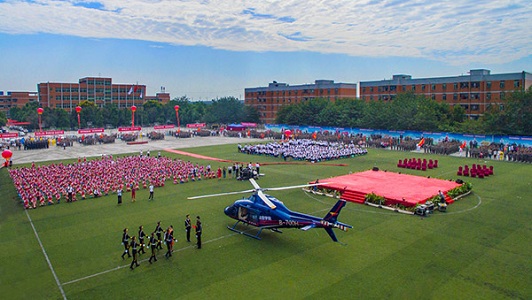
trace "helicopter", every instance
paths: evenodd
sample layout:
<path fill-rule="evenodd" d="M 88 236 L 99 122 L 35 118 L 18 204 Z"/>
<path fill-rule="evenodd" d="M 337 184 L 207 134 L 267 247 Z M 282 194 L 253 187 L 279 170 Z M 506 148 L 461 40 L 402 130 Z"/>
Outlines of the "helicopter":
<path fill-rule="evenodd" d="M 260 235 L 263 229 L 267 229 L 278 233 L 282 233 L 278 228 L 297 228 L 306 231 L 313 228 L 324 228 L 334 242 L 339 242 L 333 230 L 335 228 L 345 231 L 353 226 L 336 221 L 341 210 L 346 204 L 346 200 L 339 200 L 327 214 L 324 218 L 314 216 L 289 210 L 283 202 L 270 195 L 265 194 L 264 191 L 271 190 L 281 190 L 299 188 L 324 184 L 322 183 L 309 184 L 274 188 L 261 188 L 253 178 L 248 179 L 254 188 L 249 190 L 216 194 L 188 197 L 188 199 L 194 199 L 229 195 L 254 192 L 250 197 L 235 201 L 232 205 L 228 206 L 224 209 L 224 213 L 231 218 L 237 220 L 233 226 L 226 226 L 230 230 L 260 240 Z M 253 235 L 236 228 L 239 223 L 250 225 L 259 228 L 258 234 Z"/>

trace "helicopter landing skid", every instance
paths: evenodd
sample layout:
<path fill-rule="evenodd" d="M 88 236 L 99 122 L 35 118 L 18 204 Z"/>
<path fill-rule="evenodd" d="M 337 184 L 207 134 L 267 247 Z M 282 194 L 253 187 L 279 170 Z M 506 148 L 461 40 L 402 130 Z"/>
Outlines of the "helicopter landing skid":
<path fill-rule="evenodd" d="M 260 235 L 262 231 L 265 228 L 260 228 L 256 235 L 254 235 L 247 233 L 247 232 L 236 229 L 236 226 L 242 221 L 238 220 L 232 227 L 228 226 L 227 227 L 229 230 L 245 235 L 249 237 L 254 238 L 258 240 L 261 240 Z M 278 233 L 282 233 L 281 231 L 276 228 L 268 228 L 271 230 Z"/>

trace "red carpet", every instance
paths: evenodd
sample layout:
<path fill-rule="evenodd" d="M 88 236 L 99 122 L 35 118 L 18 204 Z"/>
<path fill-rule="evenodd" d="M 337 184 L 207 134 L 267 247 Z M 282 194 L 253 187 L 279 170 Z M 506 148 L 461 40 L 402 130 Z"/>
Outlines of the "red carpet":
<path fill-rule="evenodd" d="M 349 201 L 363 203 L 365 194 L 373 193 L 384 197 L 388 200 L 387 204 L 393 204 L 398 203 L 407 206 L 412 206 L 418 203 L 423 203 L 430 198 L 436 195 L 440 189 L 445 195 L 446 192 L 461 185 L 452 181 L 424 177 L 390 172 L 368 170 L 368 171 L 326 179 L 319 179 L 320 184 L 325 182 L 330 183 L 321 187 L 325 188 L 337 190 L 342 194 L 341 198 Z M 446 199 L 450 202 L 452 201 L 446 194 Z M 406 203 L 401 200 L 404 198 Z"/>

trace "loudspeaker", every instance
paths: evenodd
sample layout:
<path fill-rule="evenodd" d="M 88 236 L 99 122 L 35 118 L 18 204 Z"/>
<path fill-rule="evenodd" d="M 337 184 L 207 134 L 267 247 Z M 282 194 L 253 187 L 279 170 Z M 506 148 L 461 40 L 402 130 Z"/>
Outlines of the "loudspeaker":
<path fill-rule="evenodd" d="M 459 179 L 458 178 L 455 182 L 459 184 L 463 184 L 463 180 Z"/>
<path fill-rule="evenodd" d="M 377 167 L 373 167 L 372 170 L 375 171 L 379 171 L 379 168 Z"/>

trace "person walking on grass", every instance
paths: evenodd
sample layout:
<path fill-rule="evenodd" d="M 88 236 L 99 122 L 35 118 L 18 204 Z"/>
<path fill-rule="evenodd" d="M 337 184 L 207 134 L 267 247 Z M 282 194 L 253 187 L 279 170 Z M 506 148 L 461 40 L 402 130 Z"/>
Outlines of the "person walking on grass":
<path fill-rule="evenodd" d="M 153 200 L 154 198 L 154 187 L 153 183 L 150 183 L 149 190 L 149 196 L 148 200 Z"/>
<path fill-rule="evenodd" d="M 156 256 L 158 241 L 156 237 L 155 236 L 155 232 L 152 232 L 150 238 L 149 243 L 150 241 L 151 255 L 149 261 L 150 265 L 152 262 L 152 260 L 157 261 L 157 257 Z"/>
<path fill-rule="evenodd" d="M 130 245 L 130 247 L 132 251 L 133 256 L 132 261 L 130 267 L 133 271 L 134 267 L 133 269 L 134 264 L 137 268 L 139 266 L 138 259 L 138 250 L 137 252 L 139 245 L 137 241 L 135 236 L 133 236 Z"/>
<path fill-rule="evenodd" d="M 124 249 L 125 249 L 121 257 L 124 259 L 124 257 L 127 253 L 128 257 L 132 257 L 131 256 L 129 252 L 129 240 L 130 238 L 128 234 L 128 228 L 126 228 L 123 230 L 122 243 L 124 245 Z"/>

